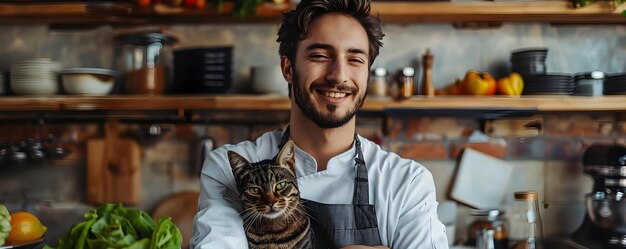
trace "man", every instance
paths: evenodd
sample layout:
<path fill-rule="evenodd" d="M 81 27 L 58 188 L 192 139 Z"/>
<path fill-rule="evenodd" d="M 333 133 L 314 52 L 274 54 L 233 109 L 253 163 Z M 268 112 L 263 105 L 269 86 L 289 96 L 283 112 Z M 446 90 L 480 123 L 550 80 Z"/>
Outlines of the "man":
<path fill-rule="evenodd" d="M 316 237 L 332 248 L 393 248 L 397 249 L 436 248 L 448 248 L 444 225 L 437 219 L 435 191 L 432 175 L 424 167 L 413 161 L 385 151 L 371 141 L 356 135 L 355 115 L 365 100 L 369 71 L 381 45 L 382 33 L 379 19 L 370 15 L 370 6 L 368 0 L 303 0 L 295 9 L 285 14 L 278 32 L 282 71 L 290 89 L 291 109 L 290 124 L 286 130 L 265 133 L 254 142 L 245 141 L 236 145 L 225 145 L 211 152 L 206 159 L 201 176 L 201 191 L 191 244 L 193 248 L 228 248 L 239 249 L 248 247 L 240 216 L 241 208 L 236 184 L 229 165 L 227 151 L 232 149 L 252 162 L 275 157 L 282 142 L 290 138 L 296 143 L 296 173 L 301 194 L 314 220 Z"/>

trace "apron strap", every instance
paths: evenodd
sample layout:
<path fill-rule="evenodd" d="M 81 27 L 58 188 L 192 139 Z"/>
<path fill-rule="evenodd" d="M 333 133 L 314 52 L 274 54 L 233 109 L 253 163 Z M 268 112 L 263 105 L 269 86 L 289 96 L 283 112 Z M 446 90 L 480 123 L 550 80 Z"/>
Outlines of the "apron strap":
<path fill-rule="evenodd" d="M 355 146 L 357 154 L 355 160 L 356 173 L 354 190 L 353 195 L 353 204 L 358 205 L 369 205 L 369 189 L 367 168 L 365 163 L 360 140 L 355 132 Z M 282 135 L 278 148 L 280 150 L 286 143 L 290 138 L 290 126 L 287 126 Z"/>
<path fill-rule="evenodd" d="M 356 205 L 369 205 L 369 193 L 368 174 L 366 165 L 362 151 L 361 143 L 359 138 L 357 134 L 355 134 L 355 145 L 357 156 L 355 159 L 356 174 L 354 190 L 353 203 Z"/>

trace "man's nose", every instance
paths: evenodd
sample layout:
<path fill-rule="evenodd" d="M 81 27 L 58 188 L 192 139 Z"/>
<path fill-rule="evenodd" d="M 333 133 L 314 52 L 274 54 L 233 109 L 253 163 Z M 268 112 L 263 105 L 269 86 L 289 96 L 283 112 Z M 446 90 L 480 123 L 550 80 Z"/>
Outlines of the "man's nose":
<path fill-rule="evenodd" d="M 348 76 L 347 67 L 346 63 L 341 60 L 334 60 L 334 62 L 329 64 L 328 69 L 326 76 L 326 80 L 335 84 L 339 84 L 348 81 Z"/>

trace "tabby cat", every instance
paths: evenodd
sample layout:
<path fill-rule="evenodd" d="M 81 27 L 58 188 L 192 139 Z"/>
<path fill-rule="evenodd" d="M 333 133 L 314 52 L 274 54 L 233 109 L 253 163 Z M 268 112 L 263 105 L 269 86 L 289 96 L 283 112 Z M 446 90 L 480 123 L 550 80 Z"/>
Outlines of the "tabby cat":
<path fill-rule="evenodd" d="M 228 158 L 237 183 L 244 210 L 241 214 L 250 249 L 288 249 L 313 248 L 312 240 L 313 234 L 309 218 L 301 202 L 295 172 L 295 164 L 294 143 L 290 140 L 282 148 L 274 160 L 265 160 L 255 163 L 249 163 L 245 158 L 233 151 L 228 151 Z"/>

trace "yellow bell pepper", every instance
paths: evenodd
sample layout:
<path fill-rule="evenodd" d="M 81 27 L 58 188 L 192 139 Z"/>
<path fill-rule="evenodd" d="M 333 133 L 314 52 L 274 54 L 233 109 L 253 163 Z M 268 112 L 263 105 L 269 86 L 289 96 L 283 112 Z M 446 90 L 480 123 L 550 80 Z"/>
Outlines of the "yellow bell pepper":
<path fill-rule="evenodd" d="M 498 94 L 502 95 L 511 96 L 520 96 L 522 93 L 524 87 L 524 83 L 521 75 L 513 71 L 509 76 L 502 78 L 498 80 L 497 85 Z"/>

